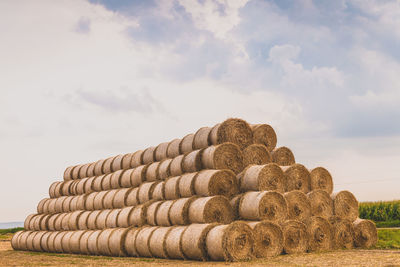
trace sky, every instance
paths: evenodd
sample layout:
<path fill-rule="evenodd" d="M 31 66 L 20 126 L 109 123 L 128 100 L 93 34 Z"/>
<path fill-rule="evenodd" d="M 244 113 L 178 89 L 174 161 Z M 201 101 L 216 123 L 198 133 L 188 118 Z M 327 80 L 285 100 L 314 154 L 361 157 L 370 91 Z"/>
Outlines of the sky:
<path fill-rule="evenodd" d="M 325 166 L 333 175 L 335 191 L 350 190 L 360 201 L 400 199 L 400 5 L 397 0 L 339 0 L 335 1 L 243 0 L 155 0 L 151 1 L 103 0 L 37 0 L 2 0 L 0 4 L 0 159 L 1 174 L 0 222 L 23 221 L 27 215 L 36 211 L 37 202 L 48 196 L 48 189 L 51 183 L 62 179 L 64 169 L 71 165 L 90 162 L 111 156 L 135 151 L 183 136 L 205 126 L 212 126 L 230 117 L 242 118 L 251 123 L 267 123 L 273 126 L 278 136 L 278 145 L 292 148 L 297 162 L 311 169 L 318 166 Z"/>

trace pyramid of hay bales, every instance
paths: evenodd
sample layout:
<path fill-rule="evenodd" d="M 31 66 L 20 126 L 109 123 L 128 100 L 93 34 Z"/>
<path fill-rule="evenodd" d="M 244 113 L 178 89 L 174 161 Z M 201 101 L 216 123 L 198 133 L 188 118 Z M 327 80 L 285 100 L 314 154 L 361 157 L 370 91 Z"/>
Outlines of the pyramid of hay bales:
<path fill-rule="evenodd" d="M 240 119 L 229 119 L 212 127 L 204 127 L 186 136 L 132 153 L 116 156 L 90 163 L 68 167 L 65 171 L 63 181 L 57 181 L 50 185 L 48 197 L 39 202 L 36 214 L 29 215 L 25 221 L 25 230 L 13 235 L 12 243 L 13 249 L 22 250 L 114 256 L 153 257 L 177 259 L 234 261 L 261 257 L 272 257 L 276 255 L 358 247 L 370 247 L 377 242 L 377 230 L 372 221 L 358 219 L 358 202 L 350 191 L 333 192 L 332 175 L 322 166 L 311 170 L 296 162 L 292 151 L 286 147 L 276 148 L 277 138 L 274 129 L 266 124 L 251 125 Z"/>

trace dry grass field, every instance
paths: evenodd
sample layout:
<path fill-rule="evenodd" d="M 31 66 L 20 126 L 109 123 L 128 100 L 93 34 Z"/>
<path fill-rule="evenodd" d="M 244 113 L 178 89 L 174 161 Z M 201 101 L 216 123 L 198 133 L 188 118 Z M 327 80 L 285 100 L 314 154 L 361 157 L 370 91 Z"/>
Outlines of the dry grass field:
<path fill-rule="evenodd" d="M 314 253 L 294 255 L 284 255 L 269 259 L 265 259 L 261 260 L 257 259 L 247 262 L 226 263 L 224 262 L 206 262 L 182 261 L 158 259 L 138 258 L 123 258 L 96 256 L 70 255 L 68 254 L 43 253 L 20 251 L 15 251 L 11 248 L 10 241 L 12 235 L 10 234 L 0 239 L 0 266 L 97 266 L 126 266 L 130 265 L 145 266 L 225 266 L 303 266 L 400 266 L 400 250 L 348 250 L 318 253 Z"/>

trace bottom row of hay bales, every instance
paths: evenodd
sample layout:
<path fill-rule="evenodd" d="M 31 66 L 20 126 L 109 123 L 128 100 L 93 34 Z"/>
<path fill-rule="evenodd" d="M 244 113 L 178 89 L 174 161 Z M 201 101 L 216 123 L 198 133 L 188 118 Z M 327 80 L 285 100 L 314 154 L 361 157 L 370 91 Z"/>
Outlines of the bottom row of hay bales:
<path fill-rule="evenodd" d="M 250 259 L 254 257 L 270 257 L 285 253 L 290 254 L 311 251 L 330 250 L 334 248 L 350 248 L 354 245 L 361 247 L 369 247 L 376 243 L 377 237 L 375 225 L 371 221 L 365 220 L 358 220 L 347 227 L 334 227 L 324 219 L 320 217 L 313 217 L 309 225 L 293 220 L 288 220 L 280 226 L 274 223 L 266 221 L 245 222 L 237 221 L 230 224 L 193 224 L 186 226 L 174 226 L 168 227 L 150 226 L 96 230 L 61 231 L 20 231 L 14 235 L 11 242 L 14 249 L 23 250 L 78 254 L 113 256 L 153 257 L 179 259 L 226 261 L 234 261 Z"/>

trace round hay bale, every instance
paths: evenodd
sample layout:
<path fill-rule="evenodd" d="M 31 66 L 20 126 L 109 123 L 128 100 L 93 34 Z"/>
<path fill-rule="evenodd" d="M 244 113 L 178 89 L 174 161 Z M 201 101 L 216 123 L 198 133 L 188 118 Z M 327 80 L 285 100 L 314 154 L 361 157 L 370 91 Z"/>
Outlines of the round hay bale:
<path fill-rule="evenodd" d="M 28 215 L 25 219 L 24 224 L 24 229 L 27 230 L 31 230 L 29 229 L 30 227 L 30 223 L 34 216 L 38 215 L 36 214 L 32 214 Z"/>
<path fill-rule="evenodd" d="M 49 236 L 50 236 L 52 232 L 46 231 L 42 237 L 41 240 L 40 245 L 43 251 L 48 252 L 50 252 L 48 245 Z"/>
<path fill-rule="evenodd" d="M 285 187 L 286 189 L 284 174 L 281 168 L 277 164 L 273 163 L 269 163 L 264 165 L 253 165 L 249 166 L 243 171 L 237 175 L 239 182 L 240 189 L 242 192 L 253 191 L 276 191 L 281 193 L 285 192 Z"/>
<path fill-rule="evenodd" d="M 183 163 L 184 155 L 179 155 L 172 159 L 172 160 L 170 164 L 170 170 L 171 176 L 177 176 L 183 174 Z"/>
<path fill-rule="evenodd" d="M 204 170 L 199 172 L 194 180 L 193 188 L 196 195 L 201 196 L 205 196 L 222 195 L 229 198 L 239 193 L 239 188 L 235 174 L 229 170 Z"/>
<path fill-rule="evenodd" d="M 145 180 L 148 182 L 150 182 L 154 181 L 159 180 L 158 173 L 160 165 L 160 162 L 154 162 L 150 164 L 149 165 L 146 171 L 146 176 Z"/>
<path fill-rule="evenodd" d="M 103 166 L 102 171 L 104 174 L 108 174 L 112 172 L 111 168 L 112 166 L 112 162 L 114 158 L 112 157 L 108 157 L 110 158 L 107 158 L 104 162 Z"/>
<path fill-rule="evenodd" d="M 114 157 L 113 158 L 113 159 L 111 166 L 111 171 L 114 172 L 115 172 L 122 169 L 122 161 L 123 155 L 119 154 L 121 155 L 118 155 Z"/>
<path fill-rule="evenodd" d="M 352 249 L 354 245 L 354 227 L 352 222 L 346 219 L 341 219 L 340 217 L 336 216 L 332 216 L 329 220 L 330 224 L 332 225 L 333 235 L 333 248 L 336 249 Z"/>
<path fill-rule="evenodd" d="M 226 120 L 222 123 L 215 125 L 212 129 L 209 135 L 209 140 L 212 145 L 216 145 L 224 143 L 229 142 L 233 143 L 239 146 L 240 149 L 243 149 L 253 143 L 253 134 L 252 130 L 247 122 L 241 119 L 231 118 Z"/>
<path fill-rule="evenodd" d="M 18 250 L 19 248 L 18 243 L 18 239 L 23 232 L 24 231 L 19 231 L 15 233 L 12 237 L 11 241 L 11 245 L 14 250 Z"/>
<path fill-rule="evenodd" d="M 88 240 L 90 236 L 94 231 L 88 230 L 86 232 L 85 230 L 81 237 L 79 243 L 79 250 L 80 254 L 84 254 L 89 255 L 88 244 Z"/>
<path fill-rule="evenodd" d="M 82 211 L 75 211 L 71 213 L 69 217 L 68 226 L 69 230 L 78 230 L 79 228 L 79 220 L 80 216 L 85 212 L 81 210 Z"/>
<path fill-rule="evenodd" d="M 99 175 L 101 176 L 96 176 L 93 181 L 92 183 L 92 187 L 93 191 L 99 192 L 102 191 L 102 182 L 105 175 Z"/>
<path fill-rule="evenodd" d="M 91 211 L 85 211 L 79 216 L 78 221 L 78 229 L 82 230 L 86 230 L 89 229 L 88 226 L 88 219 L 91 213 Z"/>
<path fill-rule="evenodd" d="M 211 145 L 209 137 L 210 133 L 212 129 L 211 127 L 201 127 L 195 134 L 193 140 L 193 149 L 195 150 L 205 148 Z"/>
<path fill-rule="evenodd" d="M 106 209 L 112 209 L 115 207 L 113 206 L 114 198 L 115 196 L 118 191 L 118 189 L 113 189 L 115 190 L 110 190 L 104 197 L 103 204 L 103 208 Z"/>
<path fill-rule="evenodd" d="M 265 146 L 268 150 L 269 151 L 273 151 L 273 150 L 276 146 L 277 142 L 277 138 L 276 134 L 274 130 L 270 125 L 266 124 L 252 124 L 250 126 L 253 132 L 253 140 L 255 144 L 261 144 Z"/>
<path fill-rule="evenodd" d="M 160 165 L 158 169 L 158 176 L 160 180 L 164 180 L 169 177 L 171 176 L 170 169 L 170 165 L 172 161 L 172 159 L 165 159 L 160 162 Z"/>
<path fill-rule="evenodd" d="M 271 153 L 272 162 L 277 164 L 281 166 L 289 166 L 295 164 L 295 158 L 293 153 L 289 148 L 282 146 L 284 147 L 275 148 Z"/>
<path fill-rule="evenodd" d="M 149 240 L 149 248 L 150 252 L 153 257 L 163 258 L 167 258 L 168 257 L 166 249 L 166 244 L 165 240 L 167 235 L 172 228 L 170 227 L 158 227 L 158 228 L 154 230 Z"/>
<path fill-rule="evenodd" d="M 168 149 L 169 142 L 165 142 L 158 145 L 155 150 L 155 160 L 157 161 L 161 161 L 167 158 L 168 158 L 167 151 L 167 147 Z"/>
<path fill-rule="evenodd" d="M 136 237 L 135 244 L 136 249 L 139 256 L 144 257 L 151 257 L 154 255 L 152 255 L 150 250 L 149 243 L 151 237 L 154 231 L 159 228 L 158 226 L 154 226 L 152 227 L 144 227 L 140 229 Z"/>
<path fill-rule="evenodd" d="M 97 217 L 96 218 L 96 223 L 97 229 L 103 229 L 107 228 L 106 225 L 106 221 L 108 217 L 112 210 L 108 209 L 104 209 L 106 210 L 101 210 L 101 211 Z"/>
<path fill-rule="evenodd" d="M 95 176 L 94 170 L 95 168 L 96 162 L 92 162 L 94 163 L 90 163 L 87 170 L 87 177 L 91 177 Z"/>
<path fill-rule="evenodd" d="M 43 237 L 46 232 L 47 231 L 39 231 L 34 237 L 32 241 L 33 249 L 33 251 L 42 252 L 44 251 L 41 245 L 41 242 Z"/>
<path fill-rule="evenodd" d="M 98 244 L 98 251 L 100 255 L 111 256 L 111 253 L 109 244 L 109 240 L 113 231 L 115 231 L 115 229 L 106 229 L 101 231 L 98 237 L 97 246 Z"/>
<path fill-rule="evenodd" d="M 232 223 L 228 225 L 218 225 L 212 228 L 208 233 L 206 237 L 206 248 L 208 256 L 211 260 L 220 261 L 218 260 L 233 261 L 248 260 L 252 258 L 253 253 L 254 239 L 252 230 L 246 223 L 237 221 Z"/>
<path fill-rule="evenodd" d="M 70 241 L 71 237 L 74 232 L 72 231 L 67 231 L 65 235 L 62 237 L 61 242 L 62 252 L 65 253 L 71 253 L 70 246 Z"/>
<path fill-rule="evenodd" d="M 152 193 L 151 199 L 154 200 L 164 200 L 165 198 L 165 182 L 163 181 L 158 183 L 157 183 Z"/>
<path fill-rule="evenodd" d="M 135 206 L 139 204 L 138 199 L 138 194 L 139 188 L 135 187 L 137 188 L 131 188 L 126 194 L 126 199 L 125 206 Z"/>
<path fill-rule="evenodd" d="M 138 202 L 140 203 L 144 203 L 150 200 L 155 187 L 156 186 L 158 182 L 147 182 L 140 185 L 138 191 Z"/>
<path fill-rule="evenodd" d="M 184 257 L 193 260 L 203 260 L 203 261 L 207 260 L 206 237 L 210 230 L 218 224 L 192 224 L 187 227 L 181 235 L 180 241 L 182 250 Z"/>
<path fill-rule="evenodd" d="M 108 191 L 100 191 L 102 192 L 97 192 L 97 193 L 94 199 L 94 206 L 93 204 L 94 210 L 100 210 L 104 208 L 104 199 Z"/>
<path fill-rule="evenodd" d="M 212 196 L 210 197 L 204 197 L 195 199 L 190 205 L 188 214 L 189 216 L 189 221 L 192 223 L 211 223 L 215 222 L 227 224 L 232 222 L 234 218 L 233 210 L 230 204 L 228 199 L 222 196 Z"/>
<path fill-rule="evenodd" d="M 146 149 L 145 149 L 142 154 L 141 163 L 144 165 L 149 164 L 155 162 L 155 151 L 156 147 L 150 147 Z"/>
<path fill-rule="evenodd" d="M 129 220 L 129 225 L 136 226 L 142 226 L 146 224 L 147 212 L 148 206 L 154 201 L 152 201 L 147 202 L 147 203 L 139 205 L 135 207 L 130 215 Z"/>
<path fill-rule="evenodd" d="M 102 190 L 105 191 L 103 190 L 108 190 L 112 189 L 111 183 L 111 179 L 112 175 L 110 172 L 109 174 L 107 174 L 103 177 L 101 185 Z"/>
<path fill-rule="evenodd" d="M 49 201 L 50 200 L 49 198 L 45 198 L 43 199 L 39 202 L 37 206 L 37 210 L 38 214 L 40 214 L 44 213 L 44 207 L 45 203 Z"/>
<path fill-rule="evenodd" d="M 27 239 L 30 234 L 34 232 L 32 231 L 23 231 L 20 235 L 18 239 L 18 249 L 21 250 L 28 250 L 27 247 Z"/>
<path fill-rule="evenodd" d="M 254 243 L 254 253 L 256 257 L 260 258 L 264 258 L 273 257 L 281 254 L 283 250 L 283 243 L 284 239 L 282 229 L 279 225 L 272 222 L 264 221 L 259 222 L 247 222 L 253 231 Z"/>
<path fill-rule="evenodd" d="M 174 158 L 180 155 L 180 147 L 181 139 L 175 139 L 170 142 L 169 143 L 167 149 L 167 154 L 168 158 Z"/>
<path fill-rule="evenodd" d="M 69 196 L 63 201 L 62 208 L 62 212 L 70 212 L 71 210 L 71 203 L 74 198 L 73 196 Z"/>
<path fill-rule="evenodd" d="M 117 220 L 117 227 L 128 227 L 130 226 L 130 222 L 131 214 L 133 213 L 134 207 L 127 207 L 120 209 L 120 211 Z"/>
<path fill-rule="evenodd" d="M 288 208 L 288 219 L 291 220 L 296 220 L 307 223 L 308 221 L 311 216 L 311 205 L 310 201 L 305 194 L 300 191 L 293 191 L 285 193 L 284 192 L 284 197 L 286 200 Z"/>
<path fill-rule="evenodd" d="M 127 232 L 123 242 L 124 242 L 124 247 L 127 255 L 130 256 L 137 257 L 139 256 L 136 250 L 135 244 L 136 238 L 137 235 L 140 229 L 141 228 L 132 227 L 131 228 L 127 228 Z"/>
<path fill-rule="evenodd" d="M 103 231 L 99 230 L 95 230 L 97 231 L 94 231 L 89 235 L 87 243 L 88 250 L 88 254 L 93 255 L 100 255 L 98 245 L 98 238 L 100 234 Z"/>
<path fill-rule="evenodd" d="M 110 213 L 108 215 L 106 219 L 106 228 L 114 228 L 118 227 L 118 218 L 121 211 L 121 209 L 112 209 Z"/>
<path fill-rule="evenodd" d="M 63 182 L 58 182 L 60 183 L 56 184 L 54 191 L 55 195 L 53 196 L 56 198 L 58 198 L 62 196 L 62 192 L 61 189 L 63 185 Z"/>
<path fill-rule="evenodd" d="M 63 177 L 64 181 L 67 181 L 72 179 L 72 170 L 74 167 L 75 166 L 70 166 L 66 168 L 64 172 Z"/>
<path fill-rule="evenodd" d="M 190 197 L 194 195 L 195 195 L 194 186 L 197 174 L 198 173 L 189 173 L 182 175 L 181 178 L 180 177 L 178 186 L 179 190 L 179 193 L 180 197 Z"/>
<path fill-rule="evenodd" d="M 241 194 L 237 195 L 230 200 L 230 204 L 231 204 L 234 215 L 234 219 L 236 220 L 240 218 L 239 213 L 239 208 L 240 200 L 243 195 L 244 194 Z"/>
<path fill-rule="evenodd" d="M 94 206 L 94 202 L 95 198 L 99 192 L 95 192 L 88 194 L 85 202 L 85 209 L 88 210 L 95 210 Z"/>
<path fill-rule="evenodd" d="M 328 219 L 333 215 L 333 202 L 330 196 L 326 191 L 320 190 L 313 190 L 307 194 L 307 196 L 310 202 L 311 208 L 311 215 L 314 216 L 318 216 L 323 218 Z"/>
<path fill-rule="evenodd" d="M 310 186 L 311 190 L 318 190 L 318 189 L 326 191 L 329 195 L 332 194 L 333 190 L 333 180 L 331 175 L 328 170 L 322 167 L 318 167 L 311 170 L 310 175 L 311 179 L 310 180 Z"/>
<path fill-rule="evenodd" d="M 70 239 L 70 243 L 69 250 L 70 248 L 70 253 L 76 254 L 80 254 L 81 253 L 80 248 L 80 242 L 82 235 L 87 231 L 83 230 L 78 230 L 80 231 L 74 231 L 71 236 Z"/>
<path fill-rule="evenodd" d="M 57 198 L 55 205 L 55 210 L 58 214 L 59 213 L 63 212 L 63 203 L 67 197 L 66 196 L 62 196 L 62 197 Z"/>
<path fill-rule="evenodd" d="M 196 151 L 188 152 L 188 153 L 184 155 L 182 163 L 182 169 L 184 173 L 187 172 L 197 172 L 201 170 L 202 169 L 201 158 L 201 154 L 202 150 L 194 150 Z"/>
<path fill-rule="evenodd" d="M 287 220 L 281 225 L 283 233 L 284 239 L 283 247 L 285 253 L 289 254 L 302 253 L 306 252 L 308 248 L 309 238 L 309 234 L 306 226 L 304 223 L 294 220 Z"/>
<path fill-rule="evenodd" d="M 121 185 L 121 187 L 127 188 L 132 187 L 132 183 L 131 178 L 132 174 L 135 169 L 127 169 L 129 170 L 125 170 L 121 175 L 120 181 Z"/>
<path fill-rule="evenodd" d="M 72 195 L 71 189 L 71 185 L 75 182 L 72 180 L 71 181 L 67 181 L 62 183 L 61 188 L 61 194 L 64 196 L 68 196 Z"/>
<path fill-rule="evenodd" d="M 48 228 L 48 222 L 51 215 L 47 214 L 48 215 L 45 215 L 41 218 L 39 228 L 39 230 L 48 230 L 49 226 Z"/>
<path fill-rule="evenodd" d="M 253 164 L 258 165 L 263 165 L 271 162 L 271 156 L 269 152 L 265 146 L 260 144 L 252 144 L 244 149 L 243 152 L 243 163 L 245 167 L 246 167 Z"/>
<path fill-rule="evenodd" d="M 54 239 L 54 252 L 61 253 L 63 253 L 62 240 L 65 234 L 67 234 L 67 232 L 65 231 L 61 231 L 63 232 L 58 232 L 60 233 L 56 235 Z"/>
<path fill-rule="evenodd" d="M 85 210 L 85 202 L 86 204 L 87 195 L 80 195 L 76 197 L 75 198 L 77 199 L 76 208 L 75 210 Z"/>
<path fill-rule="evenodd" d="M 77 180 L 74 180 L 71 185 L 70 188 L 70 193 L 72 196 L 76 196 L 77 194 L 77 186 L 81 179 Z M 82 179 L 84 179 L 83 177 Z"/>
<path fill-rule="evenodd" d="M 69 222 L 71 215 L 71 213 L 63 213 L 66 215 L 62 218 L 61 223 L 61 230 L 65 231 L 69 231 L 70 230 L 69 227 Z"/>
<path fill-rule="evenodd" d="M 118 189 L 122 187 L 122 182 L 121 180 L 123 172 L 125 172 L 125 170 L 117 170 L 111 174 L 111 188 L 114 189 Z"/>
<path fill-rule="evenodd" d="M 99 229 L 98 228 L 97 224 L 96 226 L 97 216 L 100 214 L 101 210 L 94 210 L 96 211 L 91 211 L 87 219 L 87 228 L 93 230 Z"/>
<path fill-rule="evenodd" d="M 108 242 L 110 250 L 110 255 L 119 257 L 122 256 L 126 256 L 127 252 L 125 246 L 125 239 L 129 230 L 129 228 L 120 228 L 116 229 L 112 232 Z"/>
<path fill-rule="evenodd" d="M 56 235 L 58 235 L 60 232 L 51 231 L 47 239 L 47 251 L 50 252 L 55 252 L 54 242 Z"/>
<path fill-rule="evenodd" d="M 240 200 L 239 207 L 239 217 L 243 219 L 250 220 L 266 220 L 278 223 L 280 223 L 287 219 L 288 207 L 284 197 L 280 193 L 273 191 L 263 191 L 261 192 L 250 192 L 244 193 Z"/>
<path fill-rule="evenodd" d="M 133 189 L 130 188 L 125 188 L 121 189 L 117 189 L 117 191 L 114 197 L 113 202 L 113 208 L 121 208 L 125 206 L 126 204 L 127 193 Z"/>
<path fill-rule="evenodd" d="M 359 213 L 358 208 L 358 202 L 354 195 L 351 192 L 347 191 L 341 191 L 330 195 L 333 200 L 333 209 L 334 215 L 336 215 L 344 219 L 347 219 L 351 221 L 355 221 L 358 217 Z"/>
<path fill-rule="evenodd" d="M 162 203 L 162 201 L 158 201 L 154 202 L 148 206 L 146 214 L 146 218 L 147 224 L 154 226 L 158 225 L 157 224 L 156 219 L 156 215 L 159 208 Z"/>
<path fill-rule="evenodd" d="M 79 179 L 79 175 L 80 169 L 83 165 L 81 164 L 76 166 L 72 169 L 71 176 L 72 180 L 74 180 Z"/>
<path fill-rule="evenodd" d="M 189 134 L 184 137 L 183 136 L 181 143 L 180 141 L 180 146 L 179 148 L 180 154 L 185 154 L 190 152 L 193 151 L 193 144 L 194 134 Z"/>
<path fill-rule="evenodd" d="M 189 218 L 189 213 L 188 215 L 190 204 L 198 197 L 193 197 L 189 198 L 182 198 L 175 200 L 169 210 L 169 218 L 172 226 L 173 225 L 186 225 L 190 223 Z"/>
<path fill-rule="evenodd" d="M 33 244 L 34 238 L 39 232 L 34 231 L 29 235 L 27 236 L 26 241 L 26 246 L 27 250 L 32 251 L 34 251 Z"/>
<path fill-rule="evenodd" d="M 103 171 L 103 166 L 105 161 L 106 160 L 102 159 L 95 162 L 94 169 L 94 174 L 95 176 L 99 176 L 103 174 L 104 174 Z"/>
<path fill-rule="evenodd" d="M 231 170 L 236 174 L 240 173 L 244 169 L 243 160 L 243 155 L 241 151 L 238 146 L 232 143 L 225 143 L 220 145 L 207 147 L 207 148 L 203 150 L 201 157 L 202 163 L 202 167 L 206 169 L 227 169 Z"/>
<path fill-rule="evenodd" d="M 76 192 L 76 195 L 80 195 L 85 193 L 85 185 L 89 178 L 82 178 L 84 179 L 77 180 L 76 189 L 75 188 Z"/>
<path fill-rule="evenodd" d="M 166 180 L 165 183 L 164 189 L 165 191 L 165 199 L 170 200 L 176 199 L 180 198 L 179 191 L 179 181 L 181 177 L 182 176 L 174 176 L 176 177 L 171 177 Z"/>
<path fill-rule="evenodd" d="M 50 213 L 49 208 L 50 203 L 55 199 L 49 199 L 44 203 L 43 208 L 43 212 L 44 214 L 48 214 Z"/>
<path fill-rule="evenodd" d="M 88 163 L 83 165 L 82 165 L 79 171 L 78 178 L 79 176 L 79 180 L 80 179 L 87 177 L 88 177 L 87 172 L 88 169 L 90 164 Z"/>
<path fill-rule="evenodd" d="M 310 220 L 308 227 L 309 235 L 310 236 L 309 243 L 309 251 L 325 251 L 333 249 L 333 232 L 332 227 L 327 219 L 321 218 L 323 217 L 313 216 Z"/>
<path fill-rule="evenodd" d="M 147 169 L 149 165 L 141 165 L 143 166 L 136 167 L 133 171 L 131 175 L 131 186 L 133 187 L 137 187 L 141 185 L 145 180 L 146 182 L 146 175 Z"/>
<path fill-rule="evenodd" d="M 126 170 L 131 168 L 131 162 L 133 154 L 134 153 L 128 153 L 123 155 L 122 160 L 121 166 L 123 170 Z"/>
<path fill-rule="evenodd" d="M 83 208 L 78 208 L 79 203 L 80 199 L 83 195 L 79 195 L 81 196 L 75 196 L 71 197 L 71 199 L 69 207 L 70 210 L 68 211 L 72 212 L 77 210 L 81 210 L 84 209 L 84 205 Z"/>
<path fill-rule="evenodd" d="M 55 192 L 55 190 L 58 184 L 63 183 L 59 181 L 55 181 L 57 182 L 54 182 L 50 185 L 49 190 L 49 194 L 50 198 L 56 198 L 56 195 L 60 195 L 60 191 L 58 194 Z"/>
<path fill-rule="evenodd" d="M 167 233 L 164 240 L 165 240 L 165 248 L 166 248 L 165 252 L 168 258 L 173 259 L 184 259 L 184 255 L 182 250 L 182 246 L 180 241 L 181 239 L 182 233 L 186 230 L 187 226 L 173 226 L 169 232 L 167 232 Z"/>
<path fill-rule="evenodd" d="M 156 212 L 155 220 L 156 224 L 154 225 L 165 226 L 171 226 L 172 224 L 169 216 L 169 212 L 171 208 L 174 201 L 175 200 L 166 200 L 168 201 L 163 201 L 159 207 Z"/>
<path fill-rule="evenodd" d="M 94 182 L 97 177 L 94 176 L 89 178 L 88 179 L 84 185 L 84 193 L 89 193 L 94 192 L 93 186 L 94 184 Z"/>
<path fill-rule="evenodd" d="M 36 231 L 40 230 L 40 221 L 44 215 L 42 214 L 38 214 L 33 218 L 32 219 L 30 226 L 30 230 L 32 230 Z"/>
<path fill-rule="evenodd" d="M 51 231 L 55 231 L 55 222 L 58 216 L 60 216 L 60 214 L 51 214 L 48 220 L 47 224 L 48 226 L 48 230 Z M 25 230 L 28 230 L 28 228 L 24 227 Z"/>
<path fill-rule="evenodd" d="M 295 190 L 299 190 L 306 194 L 310 191 L 310 187 L 311 179 L 310 173 L 303 165 L 299 164 L 292 164 L 294 165 L 283 167 L 282 168 L 283 172 L 284 171 L 285 182 L 286 186 L 286 190 L 287 192 Z"/>
<path fill-rule="evenodd" d="M 378 239 L 377 230 L 375 223 L 373 222 L 374 221 L 357 218 L 353 223 L 354 229 L 354 243 L 356 247 L 367 248 L 369 248 L 373 246 L 377 243 Z"/>
<path fill-rule="evenodd" d="M 35 215 L 30 218 L 29 219 L 28 223 L 27 228 L 24 229 L 28 230 L 34 230 L 35 221 L 36 221 L 39 216 L 38 214 L 33 214 Z"/>
<path fill-rule="evenodd" d="M 141 165 L 142 165 L 142 158 L 144 151 L 142 150 L 141 150 L 134 152 L 132 155 L 130 164 L 130 168 L 135 168 Z"/>

